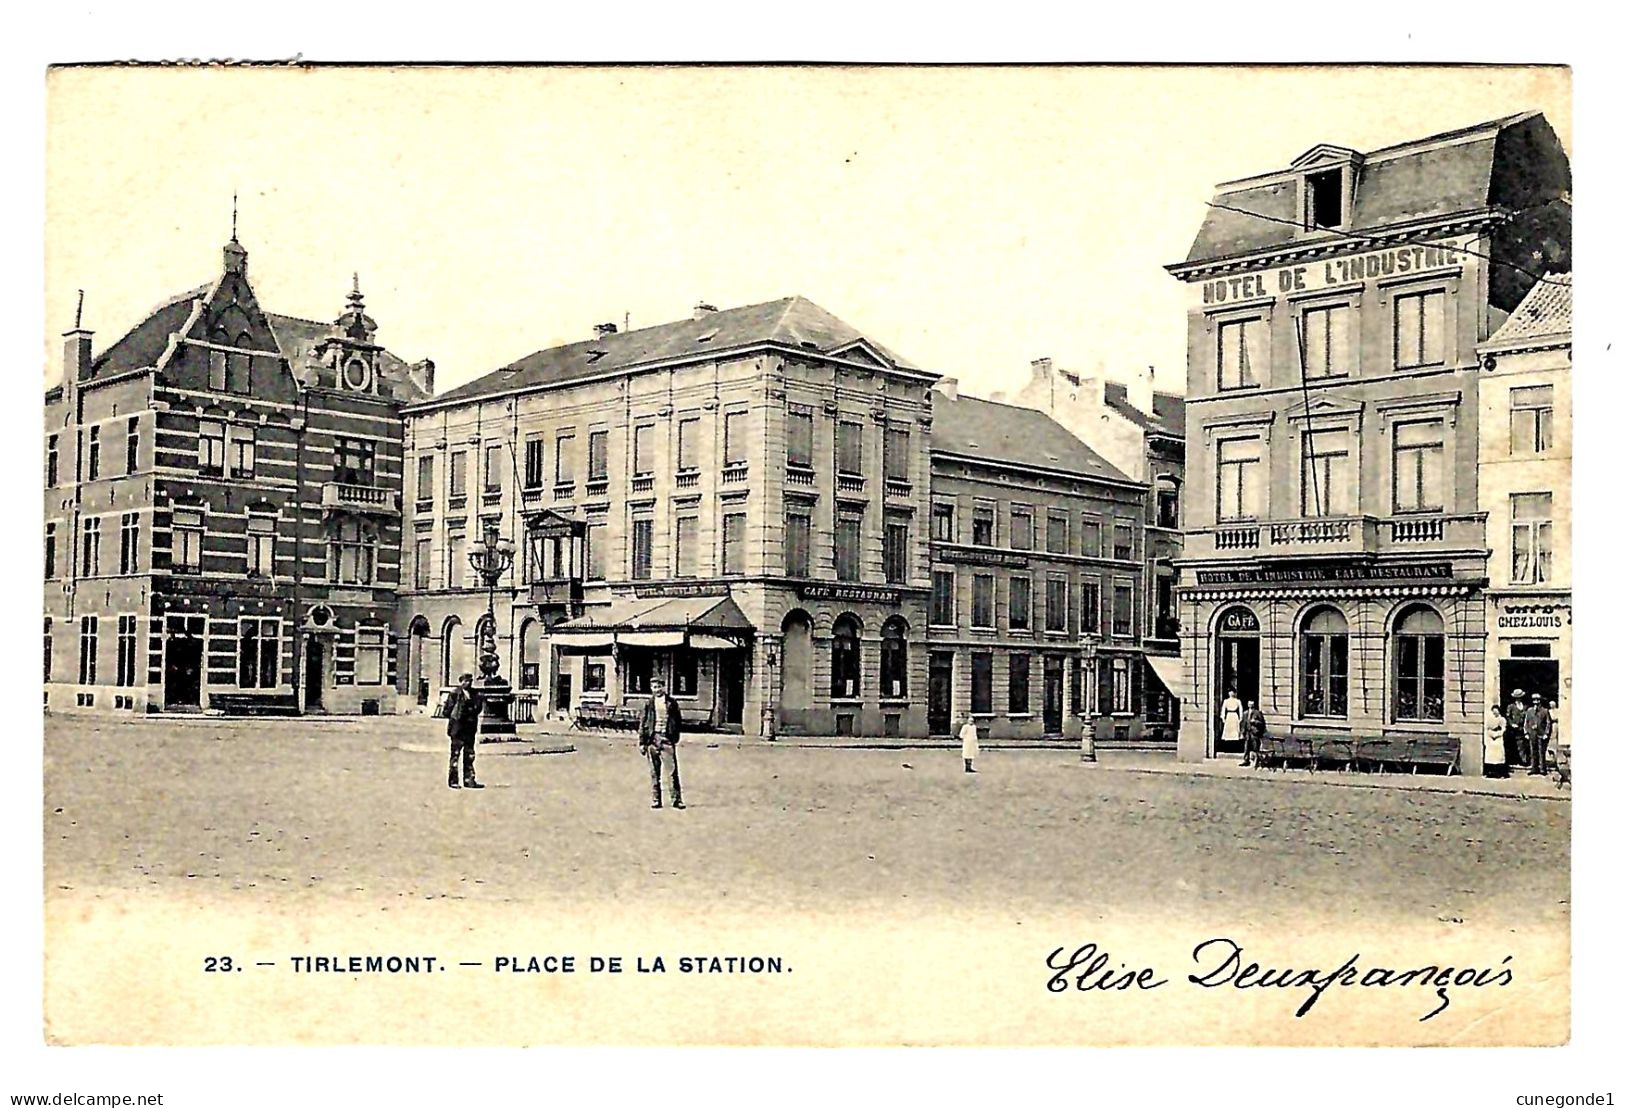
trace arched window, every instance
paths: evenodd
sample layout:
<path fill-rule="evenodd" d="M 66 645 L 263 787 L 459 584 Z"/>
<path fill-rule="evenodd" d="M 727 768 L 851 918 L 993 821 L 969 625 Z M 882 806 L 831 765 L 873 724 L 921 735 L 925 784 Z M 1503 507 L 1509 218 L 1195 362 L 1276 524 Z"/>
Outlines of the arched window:
<path fill-rule="evenodd" d="M 1439 614 L 1429 606 L 1417 605 L 1405 610 L 1395 622 L 1393 634 L 1393 716 L 1396 721 L 1438 721 L 1444 718 L 1445 679 L 1444 674 L 1445 648 L 1444 623 Z"/>
<path fill-rule="evenodd" d="M 859 625 L 855 617 L 844 614 L 834 622 L 831 646 L 831 697 L 851 699 L 861 696 L 861 655 L 859 637 Z"/>
<path fill-rule="evenodd" d="M 894 616 L 886 621 L 881 630 L 880 665 L 880 693 L 882 697 L 900 698 L 907 696 L 907 623 L 900 617 Z"/>
<path fill-rule="evenodd" d="M 457 616 L 451 616 L 444 622 L 441 637 L 441 683 L 443 687 L 455 684 L 461 674 L 465 672 L 471 672 L 466 665 L 466 651 L 461 629 L 461 623 Z"/>
<path fill-rule="evenodd" d="M 540 685 L 540 656 L 541 652 L 540 637 L 542 625 L 539 620 L 529 619 L 522 624 L 520 635 L 519 683 L 520 689 L 538 689 Z"/>
<path fill-rule="evenodd" d="M 787 709 L 805 709 L 811 707 L 813 662 L 811 621 L 806 613 L 798 610 L 788 614 L 782 623 L 783 642 L 781 707 Z"/>
<path fill-rule="evenodd" d="M 426 657 L 427 640 L 430 634 L 430 626 L 427 620 L 420 615 L 413 618 L 409 626 L 407 665 L 405 669 L 407 685 L 404 691 L 415 698 L 419 705 L 427 704 L 428 695 L 428 675 Z"/>
<path fill-rule="evenodd" d="M 1342 613 L 1334 607 L 1325 606 L 1310 611 L 1302 626 L 1299 655 L 1300 677 L 1300 715 L 1305 716 L 1347 718 L 1348 646 L 1348 623 Z"/>

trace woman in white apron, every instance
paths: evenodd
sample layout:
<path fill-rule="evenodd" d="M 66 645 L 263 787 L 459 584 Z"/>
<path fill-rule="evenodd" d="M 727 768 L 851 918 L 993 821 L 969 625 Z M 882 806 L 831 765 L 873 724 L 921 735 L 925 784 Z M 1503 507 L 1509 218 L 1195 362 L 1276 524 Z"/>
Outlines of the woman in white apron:
<path fill-rule="evenodd" d="M 1235 690 L 1231 689 L 1222 703 L 1220 712 L 1221 728 L 1220 741 L 1229 744 L 1242 744 L 1242 724 L 1243 704 L 1236 696 Z"/>

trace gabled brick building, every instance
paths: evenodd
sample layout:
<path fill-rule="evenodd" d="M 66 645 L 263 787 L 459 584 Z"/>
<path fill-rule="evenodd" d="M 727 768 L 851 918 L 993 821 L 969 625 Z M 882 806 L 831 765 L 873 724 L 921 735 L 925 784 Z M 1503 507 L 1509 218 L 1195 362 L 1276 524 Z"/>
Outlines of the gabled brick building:
<path fill-rule="evenodd" d="M 62 382 L 45 395 L 45 695 L 47 707 L 151 711 L 391 711 L 395 703 L 391 621 L 400 563 L 401 404 L 430 395 L 433 363 L 409 365 L 380 346 L 357 284 L 333 324 L 270 313 L 261 306 L 249 281 L 246 250 L 233 237 L 215 280 L 168 300 L 98 355 L 88 329 L 68 332 Z"/>

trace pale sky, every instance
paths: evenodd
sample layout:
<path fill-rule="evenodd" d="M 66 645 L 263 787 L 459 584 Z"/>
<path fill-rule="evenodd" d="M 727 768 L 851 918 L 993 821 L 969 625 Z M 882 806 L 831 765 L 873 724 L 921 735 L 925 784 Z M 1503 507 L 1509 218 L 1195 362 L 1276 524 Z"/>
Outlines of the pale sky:
<path fill-rule="evenodd" d="M 433 358 L 444 390 L 541 348 L 588 337 L 598 321 L 646 326 L 686 317 L 698 299 L 726 308 L 800 293 L 927 369 L 959 377 L 971 393 L 1018 386 L 1037 356 L 1074 368 L 1156 366 L 1158 388 L 1183 388 L 1183 288 L 1161 268 L 1184 258 L 1216 182 L 1279 168 L 1319 141 L 1366 150 L 1528 109 L 1544 110 L 1572 155 L 1568 74 L 1556 69 L 1343 69 L 605 69 L 59 70 L 50 77 L 47 174 L 47 382 L 55 380 L 77 288 L 86 289 L 85 319 L 102 351 L 162 300 L 215 277 L 230 229 L 231 193 L 240 192 L 239 233 L 262 305 L 274 312 L 329 320 L 339 314 L 355 270 L 384 344 L 406 359 Z"/>

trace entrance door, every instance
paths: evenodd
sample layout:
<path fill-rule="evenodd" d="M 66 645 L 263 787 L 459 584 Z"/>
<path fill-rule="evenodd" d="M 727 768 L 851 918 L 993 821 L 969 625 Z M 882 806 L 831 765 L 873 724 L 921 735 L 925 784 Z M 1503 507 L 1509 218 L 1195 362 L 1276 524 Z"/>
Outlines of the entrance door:
<path fill-rule="evenodd" d="M 952 733 L 953 654 L 949 652 L 931 652 L 929 656 L 928 687 L 928 729 L 931 735 L 948 735 Z"/>
<path fill-rule="evenodd" d="M 1057 656 L 1045 656 L 1044 662 L 1043 724 L 1046 735 L 1058 735 L 1062 733 L 1063 723 L 1064 659 Z"/>
<path fill-rule="evenodd" d="M 721 723 L 725 725 L 741 725 L 743 720 L 745 678 L 742 651 L 719 652 L 718 673 L 718 694 Z"/>
<path fill-rule="evenodd" d="M 1531 704 L 1533 695 L 1538 693 L 1549 706 L 1559 694 L 1559 661 L 1546 658 L 1518 658 L 1499 661 L 1499 690 L 1500 704 L 1504 712 L 1512 700 L 1513 691 L 1522 689 L 1526 708 Z M 1520 742 L 1515 751 L 1509 743 L 1506 751 L 1510 764 L 1521 766 L 1530 765 L 1528 745 Z"/>
<path fill-rule="evenodd" d="M 1226 740 L 1222 710 L 1223 702 L 1232 691 L 1243 704 L 1258 701 L 1260 642 L 1257 637 L 1220 637 L 1218 641 L 1214 693 L 1214 751 L 1220 754 L 1240 754 L 1243 749 L 1239 719 L 1234 729 L 1235 738 Z"/>
<path fill-rule="evenodd" d="M 325 644 L 321 638 L 313 635 L 306 638 L 304 670 L 305 702 L 306 711 L 323 709 L 323 694 L 325 670 Z"/>
<path fill-rule="evenodd" d="M 201 702 L 201 675 L 204 647 L 204 616 L 169 616 L 166 621 L 166 637 L 164 659 L 164 703 L 166 708 L 198 708 Z"/>
<path fill-rule="evenodd" d="M 554 710 L 559 711 L 568 711 L 571 705 L 572 697 L 572 675 L 567 672 L 556 672 L 555 681 Z"/>

